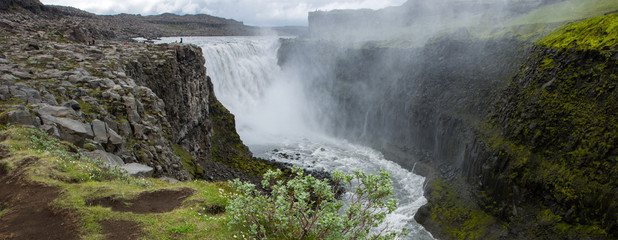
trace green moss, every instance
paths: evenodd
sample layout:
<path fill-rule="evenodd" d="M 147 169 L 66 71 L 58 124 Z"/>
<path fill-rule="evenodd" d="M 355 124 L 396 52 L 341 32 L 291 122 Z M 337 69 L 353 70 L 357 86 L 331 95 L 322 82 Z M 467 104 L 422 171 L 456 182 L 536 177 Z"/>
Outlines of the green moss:
<path fill-rule="evenodd" d="M 616 13 L 605 16 L 588 19 L 577 23 L 570 24 L 552 33 L 537 42 L 542 44 L 552 48 L 574 48 L 578 50 L 608 50 L 615 49 L 618 44 L 618 13 Z"/>
<path fill-rule="evenodd" d="M 16 105 L 20 105 L 25 104 L 26 100 L 21 98 L 10 98 L 8 99 L 2 100 L 0 101 L 0 105 L 9 105 L 7 106 Z"/>
<path fill-rule="evenodd" d="M 432 215 L 431 216 L 432 220 L 437 222 L 444 230 L 449 239 L 466 239 L 470 240 L 477 239 L 486 239 L 492 226 L 497 223 L 496 219 L 481 209 L 475 204 L 468 200 L 462 197 L 462 192 L 449 184 L 440 179 L 435 179 L 429 188 L 431 202 L 430 207 Z"/>
<path fill-rule="evenodd" d="M 557 3 L 551 4 L 547 4 L 525 14 L 508 21 L 506 25 L 520 25 L 540 23 L 551 23 L 573 21 L 592 17 L 601 16 L 609 12 L 618 10 L 618 2 L 614 0 L 567 0 L 563 1 L 554 1 Z"/>
<path fill-rule="evenodd" d="M 83 118 L 88 122 L 91 122 L 98 117 L 101 111 L 100 109 L 89 103 L 81 100 L 77 100 L 77 101 L 80 105 L 81 109 L 80 110 L 87 115 Z"/>
<path fill-rule="evenodd" d="M 222 163 L 246 173 L 256 176 L 262 176 L 267 170 L 281 167 L 275 164 L 262 159 L 254 158 L 248 148 L 243 143 L 236 131 L 234 116 L 215 98 L 213 93 L 209 101 L 210 116 L 212 117 L 214 135 L 212 139 L 212 145 L 210 150 L 210 154 L 213 161 Z"/>
<path fill-rule="evenodd" d="M 495 111 L 490 116 L 491 120 L 478 126 L 478 131 L 497 160 L 503 167 L 489 178 L 504 185 L 526 190 L 529 196 L 537 196 L 526 201 L 533 206 L 553 204 L 551 209 L 541 208 L 532 213 L 540 227 L 530 224 L 531 231 L 568 238 L 579 238 L 592 234 L 601 238 L 615 237 L 618 232 L 605 232 L 615 225 L 618 195 L 612 191 L 617 185 L 618 168 L 615 147 L 618 134 L 618 119 L 615 115 L 618 110 L 617 78 L 615 72 L 617 62 L 600 50 L 609 41 L 603 41 L 593 44 L 584 38 L 593 38 L 598 35 L 583 33 L 591 28 L 601 27 L 608 24 L 607 19 L 617 20 L 617 13 L 605 17 L 582 23 L 583 28 L 571 30 L 583 35 L 574 46 L 573 41 L 551 35 L 541 42 L 553 47 L 560 46 L 558 50 L 548 49 L 542 46 L 537 47 L 518 77 L 513 80 Z M 502 194 L 501 189 L 488 189 L 489 202 L 496 201 L 495 208 L 507 208 L 513 193 Z M 569 35 L 567 28 L 557 31 Z M 523 216 L 511 216 L 517 219 Z"/>
<path fill-rule="evenodd" d="M 90 151 L 93 151 L 97 149 L 97 147 L 91 143 L 87 143 L 83 145 L 84 149 L 86 149 Z"/>
<path fill-rule="evenodd" d="M 184 167 L 191 175 L 193 179 L 199 179 L 203 177 L 204 172 L 202 168 L 198 165 L 192 155 L 178 144 L 174 144 L 173 146 L 174 154 L 180 158 L 182 163 Z"/>

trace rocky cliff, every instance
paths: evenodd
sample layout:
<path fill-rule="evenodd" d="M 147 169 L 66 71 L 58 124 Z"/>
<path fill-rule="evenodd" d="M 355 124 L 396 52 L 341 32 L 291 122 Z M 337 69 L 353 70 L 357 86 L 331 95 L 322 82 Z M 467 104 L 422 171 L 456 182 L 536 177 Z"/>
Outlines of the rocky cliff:
<path fill-rule="evenodd" d="M 466 145 L 472 137 L 472 126 L 478 123 L 491 104 L 487 99 L 494 98 L 505 85 L 503 80 L 514 76 L 527 51 L 526 44 L 510 39 L 495 39 L 487 41 L 475 41 L 465 38 L 439 38 L 419 48 L 407 48 L 383 46 L 371 42 L 358 49 L 320 41 L 284 41 L 279 51 L 279 61 L 284 69 L 291 68 L 301 71 L 303 76 L 310 77 L 311 98 L 319 100 L 317 113 L 324 115 L 319 117 L 326 120 L 324 127 L 337 136 L 371 146 L 383 152 L 388 158 L 410 169 L 416 165 L 416 170 L 423 174 L 431 174 L 428 165 L 453 178 L 462 171 Z"/>
<path fill-rule="evenodd" d="M 235 132 L 234 117 L 218 102 L 214 94 L 211 81 L 207 76 L 201 49 L 197 46 L 178 44 L 161 45 L 99 41 L 94 45 L 88 45 L 73 37 L 76 33 L 98 31 L 81 28 L 80 24 L 68 28 L 63 21 L 51 21 L 47 18 L 18 9 L 0 13 L 2 18 L 0 44 L 0 81 L 1 121 L 3 125 L 22 125 L 39 128 L 58 138 L 72 143 L 81 154 L 103 159 L 112 164 L 143 174 L 185 180 L 200 178 L 212 180 L 224 180 L 238 177 L 253 180 L 273 164 L 254 158 Z M 63 34 L 59 29 L 68 31 Z"/>
<path fill-rule="evenodd" d="M 279 58 L 282 68 L 295 68 L 312 79 L 309 88 L 315 90 L 313 98 L 327 108 L 318 109 L 330 131 L 342 137 L 381 149 L 388 158 L 431 178 L 426 194 L 430 203 L 418 212 L 416 219 L 437 237 L 443 239 L 582 239 L 609 239 L 615 237 L 616 216 L 615 173 L 615 133 L 616 23 L 614 14 L 590 20 L 558 30 L 535 44 L 510 38 L 470 38 L 465 33 L 445 34 L 419 47 L 389 42 L 370 42 L 360 46 L 351 46 L 323 40 L 283 40 Z"/>
<path fill-rule="evenodd" d="M 470 199 L 447 197 L 454 195 L 463 195 L 461 191 L 438 184 L 433 184 L 429 191 L 430 204 L 420 211 L 416 218 L 433 228 L 433 222 L 450 228 L 433 229 L 446 238 L 472 237 L 477 238 L 497 237 L 501 235 L 484 228 L 476 229 L 477 233 L 453 230 L 473 223 L 481 226 L 500 225 L 509 230 L 502 237 L 528 239 L 608 239 L 617 237 L 617 201 L 615 176 L 617 176 L 616 157 L 616 102 L 618 95 L 616 90 L 617 48 L 615 25 L 617 14 L 603 16 L 567 26 L 551 34 L 538 42 L 516 76 L 497 100 L 485 121 L 476 126 L 475 140 L 466 148 L 464 178 L 473 188 Z M 457 212 L 461 218 L 457 220 L 449 219 L 440 214 Z M 471 206 L 477 212 L 460 210 L 462 206 Z M 479 222 L 484 217 L 492 222 Z"/>

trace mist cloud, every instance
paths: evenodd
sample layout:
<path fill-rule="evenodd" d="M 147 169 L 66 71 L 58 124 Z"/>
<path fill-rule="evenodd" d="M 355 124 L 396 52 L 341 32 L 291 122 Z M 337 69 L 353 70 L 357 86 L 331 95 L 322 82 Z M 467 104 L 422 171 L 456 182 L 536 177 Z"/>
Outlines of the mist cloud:
<path fill-rule="evenodd" d="M 402 4 L 407 0 L 290 0 L 102 0 L 94 1 L 72 0 L 40 0 L 45 4 L 71 6 L 97 14 L 113 14 L 126 13 L 148 15 L 154 15 L 168 12 L 179 14 L 196 14 L 201 13 L 243 21 L 246 25 L 263 26 L 307 25 L 307 12 L 318 10 L 349 9 L 367 8 L 372 9 L 378 9 L 390 6 L 397 6 Z"/>

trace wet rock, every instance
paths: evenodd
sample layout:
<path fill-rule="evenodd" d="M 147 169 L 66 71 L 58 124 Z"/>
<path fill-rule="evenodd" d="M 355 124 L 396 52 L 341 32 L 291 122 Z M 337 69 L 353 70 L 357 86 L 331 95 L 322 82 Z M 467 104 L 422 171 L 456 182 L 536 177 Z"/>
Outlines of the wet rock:
<path fill-rule="evenodd" d="M 137 163 L 130 163 L 125 165 L 121 167 L 126 170 L 129 175 L 136 177 L 152 177 L 152 176 L 154 172 L 154 168 L 150 167 L 149 166 Z"/>

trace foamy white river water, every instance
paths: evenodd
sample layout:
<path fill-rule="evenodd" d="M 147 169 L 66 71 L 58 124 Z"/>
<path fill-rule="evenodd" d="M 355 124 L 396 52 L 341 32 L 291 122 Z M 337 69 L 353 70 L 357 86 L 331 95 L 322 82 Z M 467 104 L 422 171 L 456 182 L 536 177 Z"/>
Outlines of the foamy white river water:
<path fill-rule="evenodd" d="M 245 143 L 257 157 L 288 163 L 310 169 L 350 173 L 358 169 L 370 174 L 377 174 L 380 168 L 389 171 L 393 183 L 394 193 L 393 197 L 399 202 L 399 206 L 395 212 L 387 217 L 387 222 L 396 229 L 407 228 L 410 233 L 407 239 L 434 239 L 431 235 L 412 218 L 418 209 L 427 202 L 423 195 L 424 178 L 388 160 L 379 152 L 370 148 L 353 144 L 341 139 L 335 139 L 320 130 L 311 112 L 311 100 L 306 98 L 302 76 L 289 72 L 282 71 L 277 64 L 277 50 L 279 46 L 278 37 L 183 37 L 183 42 L 197 45 L 202 48 L 206 62 L 207 73 L 212 79 L 217 97 L 236 117 L 237 131 Z M 160 43 L 178 41 L 179 37 L 161 39 Z"/>

